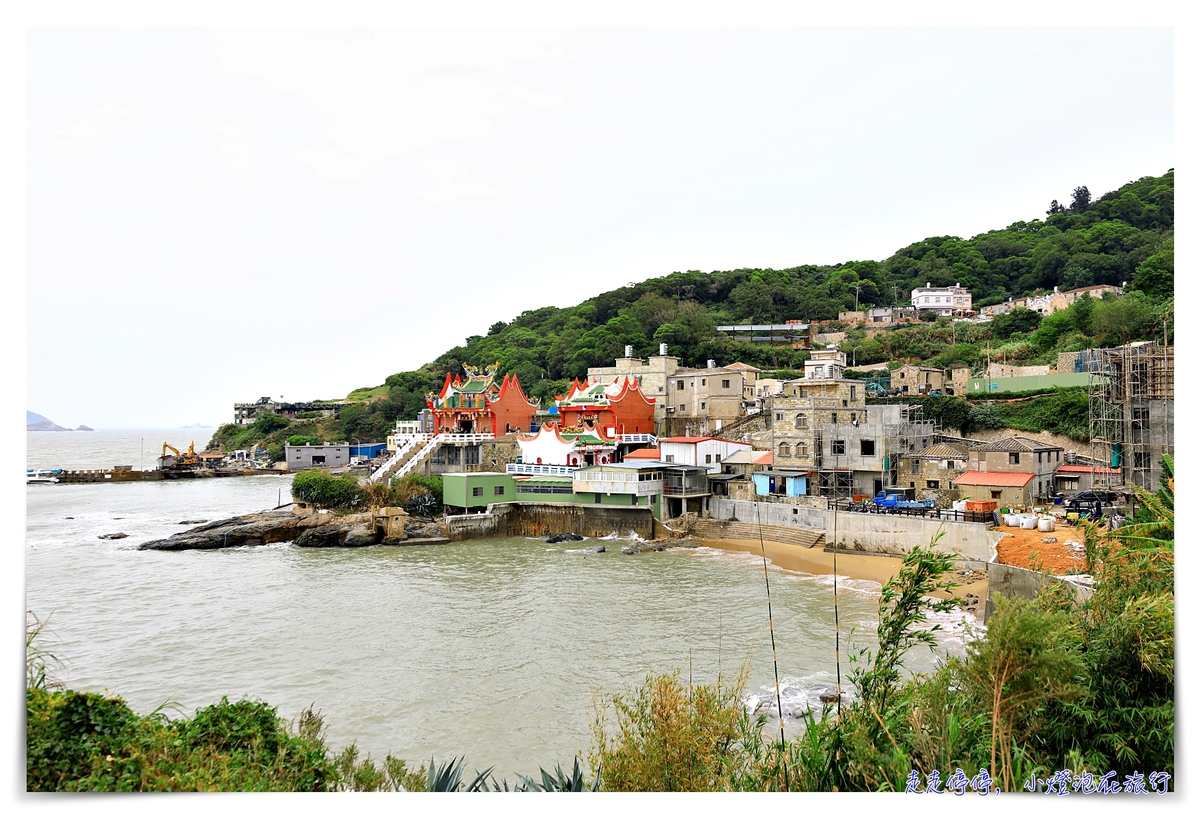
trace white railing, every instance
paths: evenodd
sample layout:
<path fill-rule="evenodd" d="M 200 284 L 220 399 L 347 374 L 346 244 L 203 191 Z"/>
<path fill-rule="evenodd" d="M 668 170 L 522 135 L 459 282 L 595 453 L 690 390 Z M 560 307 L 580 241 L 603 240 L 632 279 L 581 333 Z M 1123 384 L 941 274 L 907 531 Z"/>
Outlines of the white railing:
<path fill-rule="evenodd" d="M 559 475 L 572 476 L 577 467 L 557 465 L 526 464 L 522 463 L 511 463 L 506 465 L 506 472 L 510 474 L 551 475 Z"/>
<path fill-rule="evenodd" d="M 396 452 L 375 471 L 368 477 L 368 482 L 375 483 L 386 477 L 391 469 L 395 468 L 417 445 L 421 441 L 427 439 L 428 435 L 420 434 L 408 436 L 399 436 L 395 438 L 397 447 Z"/>
<path fill-rule="evenodd" d="M 495 440 L 495 435 L 488 433 L 443 433 L 432 436 L 422 433 L 410 436 L 397 437 L 397 452 L 369 477 L 369 482 L 374 483 L 387 477 L 391 469 L 395 469 L 393 477 L 403 477 L 411 472 L 441 444 L 475 444 Z M 424 446 L 405 462 L 404 458 L 423 441 Z"/>
<path fill-rule="evenodd" d="M 648 443 L 652 445 L 657 445 L 657 439 L 655 435 L 646 433 L 641 433 L 637 434 L 622 434 L 617 436 L 617 442 L 622 444 L 629 443 Z"/>
<path fill-rule="evenodd" d="M 448 440 L 446 439 L 454 436 L 444 434 L 440 434 L 435 436 L 424 445 L 418 452 L 396 471 L 394 477 L 401 478 L 411 472 L 427 458 L 435 450 Z"/>

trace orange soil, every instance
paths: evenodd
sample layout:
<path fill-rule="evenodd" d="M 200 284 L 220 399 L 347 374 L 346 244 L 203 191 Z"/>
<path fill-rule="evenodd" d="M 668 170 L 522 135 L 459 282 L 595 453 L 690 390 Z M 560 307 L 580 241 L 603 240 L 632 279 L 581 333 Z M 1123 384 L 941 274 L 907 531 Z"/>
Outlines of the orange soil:
<path fill-rule="evenodd" d="M 1082 551 L 1077 553 L 1065 546 L 1068 541 L 1082 542 L 1081 532 L 1070 526 L 1057 525 L 1054 532 L 1043 532 L 1007 526 L 998 526 L 995 530 L 1010 535 L 1002 538 L 997 545 L 998 562 L 1032 570 L 1032 555 L 1036 554 L 1044 570 L 1049 573 L 1059 575 L 1086 570 Z M 1048 537 L 1058 538 L 1056 543 L 1042 543 L 1042 539 Z"/>

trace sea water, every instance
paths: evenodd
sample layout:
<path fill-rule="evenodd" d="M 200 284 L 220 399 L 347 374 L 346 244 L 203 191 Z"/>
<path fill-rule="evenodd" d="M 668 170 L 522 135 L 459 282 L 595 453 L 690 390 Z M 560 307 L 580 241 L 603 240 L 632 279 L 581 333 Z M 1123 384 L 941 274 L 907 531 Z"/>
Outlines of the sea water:
<path fill-rule="evenodd" d="M 46 646 L 65 663 L 50 669 L 68 688 L 118 694 L 140 713 L 165 705 L 178 716 L 225 697 L 265 699 L 291 720 L 311 705 L 325 716 L 329 743 L 337 748 L 353 742 L 377 759 L 387 752 L 416 763 L 465 755 L 468 768 L 528 774 L 587 753 L 594 701 L 636 686 L 651 672 L 674 672 L 697 683 L 729 679 L 748 667 L 747 703 L 775 716 L 775 689 L 762 557 L 707 548 L 622 555 L 620 539 L 549 545 L 539 538 L 495 538 L 432 546 L 382 546 L 360 549 L 299 549 L 290 544 L 183 552 L 139 551 L 137 545 L 188 528 L 182 521 L 211 520 L 272 508 L 290 499 L 288 476 L 27 487 L 26 607 L 50 621 Z M 832 579 L 769 567 L 785 730 L 836 681 Z M 124 432 L 27 433 L 29 468 L 100 468 L 134 464 L 139 450 L 160 454 L 162 439 L 186 448 L 188 433 L 137 430 Z M 851 653 L 874 648 L 880 585 L 844 577 L 838 579 L 843 684 Z M 962 652 L 962 632 L 956 619 L 939 638 L 944 650 Z M 912 654 L 913 669 L 929 670 L 937 657 L 926 649 Z M 605 553 L 576 553 L 601 543 Z"/>

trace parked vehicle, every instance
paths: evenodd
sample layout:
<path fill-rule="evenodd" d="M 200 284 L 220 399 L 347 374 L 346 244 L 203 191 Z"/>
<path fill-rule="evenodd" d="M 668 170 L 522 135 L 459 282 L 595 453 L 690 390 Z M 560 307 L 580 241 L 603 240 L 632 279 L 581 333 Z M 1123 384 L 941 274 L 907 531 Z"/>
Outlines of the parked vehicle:
<path fill-rule="evenodd" d="M 881 490 L 873 499 L 873 503 L 878 507 L 890 509 L 931 509 L 935 507 L 935 501 L 931 499 L 920 501 L 906 498 L 903 493 L 890 493 Z"/>
<path fill-rule="evenodd" d="M 1115 492 L 1103 490 L 1088 490 L 1072 496 L 1068 499 L 1067 503 L 1093 503 L 1097 501 L 1108 504 L 1116 502 L 1120 499 L 1120 495 Z"/>

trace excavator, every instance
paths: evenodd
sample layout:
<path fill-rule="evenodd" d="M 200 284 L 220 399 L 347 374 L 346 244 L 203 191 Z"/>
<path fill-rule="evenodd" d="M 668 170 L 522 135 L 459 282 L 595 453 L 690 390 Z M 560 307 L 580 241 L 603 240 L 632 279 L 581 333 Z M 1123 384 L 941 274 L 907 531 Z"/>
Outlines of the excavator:
<path fill-rule="evenodd" d="M 162 457 L 166 458 L 168 450 L 174 453 L 175 459 L 174 467 L 194 467 L 199 465 L 199 459 L 194 450 L 194 440 L 189 445 L 187 452 L 184 454 L 174 447 L 165 442 L 163 444 Z"/>

